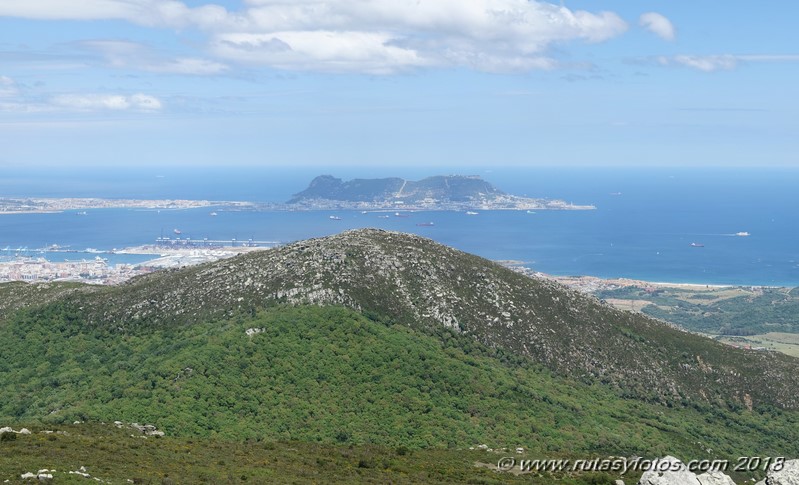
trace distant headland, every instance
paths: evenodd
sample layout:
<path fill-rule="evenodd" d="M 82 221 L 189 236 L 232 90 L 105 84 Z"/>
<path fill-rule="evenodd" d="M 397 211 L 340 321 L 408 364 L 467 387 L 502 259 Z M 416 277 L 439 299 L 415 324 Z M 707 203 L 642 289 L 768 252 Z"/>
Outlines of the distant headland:
<path fill-rule="evenodd" d="M 354 179 L 346 181 L 329 175 L 322 175 L 314 178 L 305 190 L 295 194 L 291 199 L 283 203 L 271 202 L 184 200 L 109 199 L 99 198 L 0 198 L 0 214 L 50 213 L 111 208 L 173 210 L 215 207 L 228 211 L 250 211 L 293 210 L 302 211 L 325 210 L 476 210 L 591 210 L 597 208 L 592 205 L 577 205 L 558 199 L 532 198 L 508 194 L 478 176 L 453 175 L 429 177 L 416 181 L 396 177 L 372 179 Z"/>
<path fill-rule="evenodd" d="M 596 208 L 592 205 L 576 205 L 560 200 L 522 197 L 505 193 L 478 176 L 451 175 L 447 176 L 434 176 L 415 181 L 396 177 L 373 179 L 355 179 L 347 181 L 328 175 L 315 177 L 306 189 L 294 195 L 286 204 L 295 208 L 310 210 L 344 209 L 369 210 L 401 209 L 408 210 L 461 210 L 472 209 L 495 210 L 589 210 Z"/>

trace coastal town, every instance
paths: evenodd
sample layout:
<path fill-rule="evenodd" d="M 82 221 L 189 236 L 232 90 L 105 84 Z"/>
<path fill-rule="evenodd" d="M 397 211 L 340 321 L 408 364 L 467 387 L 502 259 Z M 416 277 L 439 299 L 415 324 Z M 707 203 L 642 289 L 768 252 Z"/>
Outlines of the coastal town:
<path fill-rule="evenodd" d="M 85 215 L 85 211 L 102 209 L 178 210 L 204 208 L 215 208 L 226 211 L 325 211 L 329 210 L 412 211 L 460 211 L 473 209 L 484 210 L 593 210 L 597 208 L 592 205 L 579 205 L 560 200 L 531 199 L 502 194 L 488 200 L 455 201 L 430 198 L 409 202 L 397 200 L 344 201 L 320 198 L 310 199 L 289 203 L 234 201 L 220 201 L 173 199 L 142 200 L 134 199 L 63 198 L 0 198 L 0 215 L 13 214 L 57 213 L 77 210 L 79 215 Z"/>
<path fill-rule="evenodd" d="M 0 261 L 0 283 L 15 281 L 22 281 L 32 283 L 55 282 L 75 282 L 102 285 L 113 285 L 120 284 L 134 277 L 165 269 L 184 267 L 227 258 L 246 252 L 270 249 L 266 247 L 230 246 L 208 248 L 178 247 L 171 248 L 155 245 L 148 245 L 123 249 L 112 254 L 122 254 L 151 255 L 152 259 L 139 263 L 124 263 L 110 264 L 105 252 L 86 252 L 84 259 L 54 262 L 40 256 L 15 256 Z"/>
<path fill-rule="evenodd" d="M 41 213 L 54 213 L 72 210 L 105 209 L 118 208 L 141 209 L 162 209 L 167 210 L 188 209 L 215 206 L 220 204 L 231 205 L 243 204 L 238 202 L 215 202 L 204 200 L 181 200 L 176 199 L 150 200 L 128 199 L 80 198 L 0 198 L 0 214 Z"/>

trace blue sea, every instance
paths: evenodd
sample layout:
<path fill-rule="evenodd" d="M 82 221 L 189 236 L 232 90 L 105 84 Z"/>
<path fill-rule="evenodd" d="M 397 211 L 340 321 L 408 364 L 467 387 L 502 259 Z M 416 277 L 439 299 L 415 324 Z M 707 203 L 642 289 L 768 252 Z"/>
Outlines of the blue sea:
<path fill-rule="evenodd" d="M 342 178 L 396 176 L 415 179 L 434 174 L 465 173 L 480 175 L 506 192 L 535 197 L 561 198 L 575 203 L 597 205 L 596 211 L 482 211 L 474 216 L 453 212 L 416 212 L 405 218 L 379 218 L 377 213 L 343 212 L 221 212 L 211 218 L 208 209 L 169 211 L 117 210 L 89 210 L 85 217 L 73 213 L 0 215 L 0 249 L 8 248 L 6 256 L 23 247 L 29 252 L 55 244 L 73 249 L 95 248 L 101 250 L 153 243 L 160 235 L 175 237 L 172 229 L 179 228 L 184 238 L 255 240 L 287 242 L 332 234 L 351 228 L 374 227 L 415 233 L 491 259 L 520 260 L 535 270 L 557 275 L 591 275 L 610 278 L 623 277 L 654 281 L 712 284 L 799 286 L 799 190 L 799 169 L 512 169 L 447 169 L 430 173 L 418 168 L 349 168 L 342 170 L 312 168 L 290 172 L 264 169 L 229 169 L 175 170 L 156 173 L 129 171 L 8 171 L 0 182 L 0 197 L 66 197 L 177 198 L 219 200 L 283 201 L 303 189 L 313 176 L 327 172 Z M 47 253 L 49 259 L 82 259 L 86 253 Z M 117 262 L 139 260 L 146 257 L 118 257 Z M 734 236 L 737 232 L 750 232 L 748 237 Z M 434 226 L 416 226 L 431 221 Z"/>

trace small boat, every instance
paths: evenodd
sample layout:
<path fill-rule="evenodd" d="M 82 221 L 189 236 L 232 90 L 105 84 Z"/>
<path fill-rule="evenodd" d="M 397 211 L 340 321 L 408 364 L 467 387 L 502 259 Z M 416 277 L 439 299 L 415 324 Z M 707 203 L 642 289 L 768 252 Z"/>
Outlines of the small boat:
<path fill-rule="evenodd" d="M 612 196 L 620 196 L 623 194 L 620 192 L 613 192 L 609 194 Z"/>
<path fill-rule="evenodd" d="M 180 229 L 174 228 L 176 229 L 173 229 L 174 234 L 178 235 L 182 234 L 182 231 Z"/>
<path fill-rule="evenodd" d="M 734 235 L 736 236 L 741 237 L 746 237 L 752 235 L 748 232 L 744 232 L 746 231 L 742 232 L 738 232 Z"/>
<path fill-rule="evenodd" d="M 399 217 L 406 218 L 410 216 L 406 214 L 402 214 L 398 212 L 395 212 L 395 217 Z"/>
<path fill-rule="evenodd" d="M 378 218 L 388 218 L 391 216 L 387 215 L 378 215 Z"/>
<path fill-rule="evenodd" d="M 76 212 L 76 215 L 82 216 L 86 216 L 87 214 L 87 212 L 85 211 L 78 211 L 80 212 Z"/>
<path fill-rule="evenodd" d="M 533 214 L 537 213 L 535 211 L 527 210 L 526 213 L 529 214 Z"/>
<path fill-rule="evenodd" d="M 333 215 L 332 215 L 328 217 L 330 218 L 328 219 L 335 220 L 342 220 L 341 217 Z"/>
<path fill-rule="evenodd" d="M 692 247 L 704 247 L 704 244 L 700 243 L 693 242 L 689 245 Z"/>
<path fill-rule="evenodd" d="M 213 217 L 218 216 L 218 213 L 214 211 L 210 212 L 209 215 Z"/>
<path fill-rule="evenodd" d="M 468 211 L 467 210 L 466 215 L 478 215 L 478 212 L 472 211 Z"/>
<path fill-rule="evenodd" d="M 425 222 L 421 223 L 417 223 L 416 226 L 425 227 L 429 227 L 434 226 L 434 223 L 432 222 Z"/>

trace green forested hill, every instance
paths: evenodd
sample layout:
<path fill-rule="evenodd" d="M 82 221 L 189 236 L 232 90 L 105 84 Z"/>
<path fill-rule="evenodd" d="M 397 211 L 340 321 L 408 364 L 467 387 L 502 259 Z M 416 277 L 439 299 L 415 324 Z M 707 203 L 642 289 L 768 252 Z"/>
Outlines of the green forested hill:
<path fill-rule="evenodd" d="M 760 414 L 705 405 L 671 408 L 623 398 L 599 384 L 590 385 L 557 376 L 524 358 L 486 347 L 444 328 L 434 335 L 373 320 L 341 307 L 275 307 L 248 320 L 208 322 L 191 326 L 132 332 L 126 335 L 85 326 L 81 318 L 62 306 L 53 305 L 20 315 L 0 328 L 0 345 L 5 350 L 0 369 L 0 419 L 5 422 L 69 423 L 73 421 L 153 423 L 170 435 L 239 439 L 261 439 L 396 447 L 465 449 L 481 444 L 512 449 L 520 446 L 540 454 L 625 454 L 706 456 L 708 447 L 716 454 L 799 453 L 799 430 L 791 413 Z"/>
<path fill-rule="evenodd" d="M 739 407 L 799 409 L 799 360 L 776 353 L 737 350 L 645 316 L 617 310 L 553 282 L 530 278 L 491 262 L 414 235 L 375 230 L 357 230 L 176 271 L 159 272 L 118 287 L 93 290 L 92 294 L 73 292 L 60 300 L 78 309 L 88 325 L 112 329 L 121 334 L 135 329 L 193 325 L 215 319 L 250 315 L 280 303 L 341 305 L 419 329 L 450 328 L 490 347 L 502 347 L 518 355 L 529 357 L 550 369 L 572 378 L 605 383 L 624 395 L 669 405 L 690 405 L 696 401 Z"/>
<path fill-rule="evenodd" d="M 0 426 L 63 426 L 74 421 L 152 423 L 176 439 L 194 440 L 185 453 L 206 454 L 210 448 L 249 441 L 319 443 L 322 463 L 342 447 L 376 447 L 382 455 L 393 450 L 452 450 L 441 457 L 443 468 L 464 461 L 458 451 L 484 444 L 494 449 L 524 447 L 534 458 L 677 455 L 687 460 L 717 457 L 799 455 L 798 360 L 772 353 L 733 349 L 647 317 L 617 310 L 551 282 L 529 278 L 487 261 L 415 236 L 364 229 L 180 270 L 158 272 L 117 287 L 0 284 Z M 52 456 L 52 449 L 21 437 L 20 456 Z M 429 460 L 405 464 L 429 480 Z M 463 482 L 463 470 L 449 468 L 440 481 Z M 375 483 L 388 476 L 372 470 Z"/>

